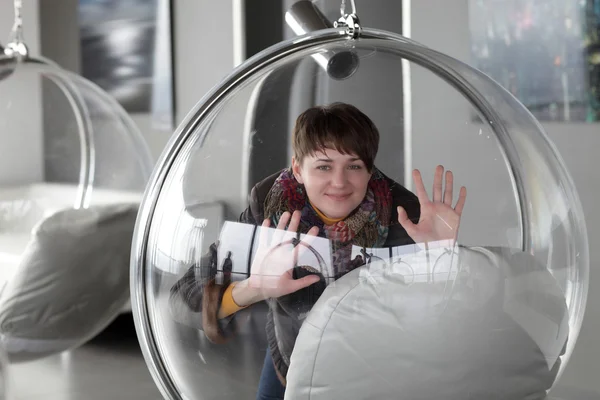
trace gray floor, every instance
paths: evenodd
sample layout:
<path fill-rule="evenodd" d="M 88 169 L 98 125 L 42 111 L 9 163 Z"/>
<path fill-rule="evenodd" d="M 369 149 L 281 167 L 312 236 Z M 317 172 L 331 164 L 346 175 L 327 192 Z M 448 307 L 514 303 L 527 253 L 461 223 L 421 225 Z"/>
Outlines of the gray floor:
<path fill-rule="evenodd" d="M 83 347 L 67 353 L 28 363 L 15 364 L 10 367 L 9 391 L 12 395 L 11 400 L 82 400 L 131 399 L 158 400 L 162 398 L 147 369 L 138 344 L 131 316 L 124 316 L 118 318 L 107 330 Z"/>
<path fill-rule="evenodd" d="M 138 344 L 131 316 L 121 316 L 104 332 L 86 345 L 76 350 L 33 362 L 17 364 L 10 367 L 9 383 L 13 386 L 9 389 L 11 396 L 7 400 L 113 400 L 128 399 L 161 400 L 162 398 L 147 369 Z M 572 388 L 559 388 L 549 397 L 553 400 L 600 400 L 600 393 L 583 391 Z"/>

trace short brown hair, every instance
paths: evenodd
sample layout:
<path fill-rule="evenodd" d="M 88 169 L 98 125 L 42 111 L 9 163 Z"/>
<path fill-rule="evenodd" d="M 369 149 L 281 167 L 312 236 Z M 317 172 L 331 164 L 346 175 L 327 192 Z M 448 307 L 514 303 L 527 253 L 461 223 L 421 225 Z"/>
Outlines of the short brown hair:
<path fill-rule="evenodd" d="M 379 132 L 370 118 L 353 105 L 338 102 L 327 105 L 311 107 L 297 117 L 293 132 L 293 146 L 294 156 L 297 162 L 301 163 L 305 157 L 328 148 L 334 149 L 343 154 L 356 154 L 365 164 L 369 172 L 372 171 L 379 144 Z"/>

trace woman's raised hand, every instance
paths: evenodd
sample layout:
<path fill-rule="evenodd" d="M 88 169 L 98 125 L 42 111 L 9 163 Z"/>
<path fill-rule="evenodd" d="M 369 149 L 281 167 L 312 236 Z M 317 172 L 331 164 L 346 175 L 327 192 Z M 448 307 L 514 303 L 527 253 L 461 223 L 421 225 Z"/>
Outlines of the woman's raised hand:
<path fill-rule="evenodd" d="M 252 263 L 250 277 L 234 287 L 233 297 L 238 305 L 243 306 L 269 298 L 275 298 L 295 292 L 319 281 L 319 276 L 311 275 L 298 279 L 293 279 L 293 270 L 299 258 L 309 247 L 313 239 L 317 237 L 319 227 L 312 227 L 299 243 L 296 239 L 301 217 L 300 211 L 296 211 L 292 214 L 285 212 L 281 217 L 275 230 L 270 228 L 270 220 L 266 218 L 260 228 L 259 241 L 256 254 Z"/>
<path fill-rule="evenodd" d="M 409 219 L 406 211 L 399 205 L 398 210 L 398 221 L 403 227 L 411 238 L 417 243 L 427 243 L 439 241 L 449 241 L 452 245 L 456 240 L 461 217 L 466 199 L 466 187 L 461 187 L 456 204 L 453 208 L 453 175 L 451 171 L 445 171 L 445 189 L 442 183 L 442 178 L 444 174 L 444 166 L 438 165 L 434 176 L 433 195 L 431 201 L 428 196 L 419 170 L 413 170 L 413 177 L 417 196 L 420 203 L 420 220 L 415 224 Z"/>

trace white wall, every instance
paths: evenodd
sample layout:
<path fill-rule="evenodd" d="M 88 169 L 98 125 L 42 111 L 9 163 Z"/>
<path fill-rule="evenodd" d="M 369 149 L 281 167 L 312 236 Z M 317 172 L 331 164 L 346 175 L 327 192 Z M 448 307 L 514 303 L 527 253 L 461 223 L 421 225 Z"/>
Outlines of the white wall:
<path fill-rule="evenodd" d="M 205 0 L 199 1 L 173 0 L 174 18 L 174 36 L 175 40 L 174 51 L 175 55 L 176 103 L 177 110 L 176 117 L 177 122 L 181 121 L 185 116 L 210 89 L 228 75 L 235 66 L 234 53 L 233 0 L 215 1 Z M 155 144 L 159 145 L 160 139 Z"/>
<path fill-rule="evenodd" d="M 600 359 L 600 345 L 597 340 L 600 335 L 600 293 L 597 289 L 600 279 L 597 275 L 599 256 L 596 245 L 600 240 L 600 211 L 596 205 L 600 194 L 600 179 L 596 171 L 594 162 L 597 157 L 597 151 L 600 147 L 600 124 L 564 124 L 552 123 L 543 125 L 547 133 L 557 146 L 573 177 L 582 201 L 586 218 L 590 243 L 591 269 L 592 276 L 586 314 L 577 346 L 560 382 L 563 386 L 576 386 L 582 389 L 596 391 L 600 390 L 600 383 L 596 361 Z M 469 37 L 468 0 L 413 0 L 411 4 L 412 12 L 412 38 L 428 46 L 469 63 Z M 461 129 L 451 124 L 456 118 L 455 112 L 464 113 L 464 109 L 441 95 L 439 91 L 425 90 L 433 84 L 424 74 L 413 74 L 413 97 L 414 139 L 417 149 L 426 149 L 419 136 L 420 129 L 432 125 L 431 111 L 435 110 L 437 120 L 445 120 L 451 122 L 445 127 L 447 136 L 461 137 L 464 133 Z M 421 163 L 434 165 L 444 149 L 444 146 L 430 146 L 430 163 Z M 473 146 L 467 152 L 479 149 L 480 143 L 473 142 Z M 425 160 L 425 153 L 415 155 L 417 159 Z M 503 188 L 495 189 L 491 188 L 491 193 L 498 193 Z M 470 198 L 469 204 L 473 205 L 479 203 Z M 489 160 L 482 156 L 481 162 L 485 163 Z M 478 172 L 491 169 L 487 166 Z M 462 154 L 470 158 L 470 154 Z"/>
<path fill-rule="evenodd" d="M 175 126 L 177 126 L 203 95 L 229 73 L 234 66 L 233 27 L 233 0 L 223 1 L 204 0 L 200 1 L 173 0 L 173 15 L 175 96 L 176 109 Z M 24 3 L 35 15 L 30 19 L 29 15 L 24 15 L 28 33 L 27 38 L 35 55 L 43 50 L 45 56 L 52 59 L 65 68 L 78 73 L 80 61 L 76 8 L 77 0 L 66 0 L 59 2 L 53 2 L 51 7 L 39 0 L 25 0 Z M 154 129 L 150 117 L 146 115 L 133 115 L 132 117 L 146 137 L 154 157 L 158 158 L 171 135 L 170 131 Z M 12 21 L 5 22 L 6 16 L 3 11 L 0 21 L 0 30 L 8 30 Z M 41 27 L 44 31 L 44 38 L 39 38 L 38 16 L 40 9 L 43 14 Z M 7 8 L 7 14 L 12 15 L 12 2 L 5 2 L 0 7 Z"/>
<path fill-rule="evenodd" d="M 233 1 L 190 0 L 172 0 L 174 13 L 173 18 L 174 34 L 174 61 L 176 114 L 175 121 L 176 127 L 209 90 L 229 74 L 235 65 L 234 52 Z M 153 154 L 158 157 L 171 136 L 168 132 L 152 129 L 150 120 L 145 117 L 134 116 L 135 121 L 145 134 Z"/>

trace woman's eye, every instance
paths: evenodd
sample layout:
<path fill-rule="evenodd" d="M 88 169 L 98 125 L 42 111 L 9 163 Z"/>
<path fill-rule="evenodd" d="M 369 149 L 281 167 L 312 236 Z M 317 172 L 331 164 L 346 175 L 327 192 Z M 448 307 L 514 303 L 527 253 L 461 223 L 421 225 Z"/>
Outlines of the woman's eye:
<path fill-rule="evenodd" d="M 362 169 L 362 166 L 360 165 L 350 165 L 350 167 L 349 168 L 353 170 L 358 170 Z"/>
<path fill-rule="evenodd" d="M 330 167 L 326 165 L 321 165 L 323 166 L 318 166 L 317 169 L 322 171 L 326 171 L 330 169 Z"/>

